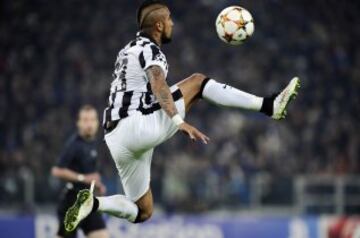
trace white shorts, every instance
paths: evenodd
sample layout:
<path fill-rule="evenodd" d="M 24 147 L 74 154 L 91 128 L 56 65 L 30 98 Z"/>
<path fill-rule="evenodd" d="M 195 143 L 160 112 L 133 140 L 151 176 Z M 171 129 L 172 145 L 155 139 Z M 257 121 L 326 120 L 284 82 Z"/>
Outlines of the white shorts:
<path fill-rule="evenodd" d="M 133 201 L 137 201 L 147 192 L 150 187 L 150 177 L 151 163 L 154 147 L 162 143 L 171 137 L 177 132 L 178 128 L 164 111 L 161 109 L 147 115 L 137 114 L 122 119 L 111 132 L 105 135 L 105 140 L 119 173 L 125 194 L 128 197 Z M 175 101 L 175 105 L 180 115 L 185 118 L 185 104 L 182 96 L 179 100 Z M 170 88 L 171 92 L 174 92 L 179 88 L 175 85 Z"/>

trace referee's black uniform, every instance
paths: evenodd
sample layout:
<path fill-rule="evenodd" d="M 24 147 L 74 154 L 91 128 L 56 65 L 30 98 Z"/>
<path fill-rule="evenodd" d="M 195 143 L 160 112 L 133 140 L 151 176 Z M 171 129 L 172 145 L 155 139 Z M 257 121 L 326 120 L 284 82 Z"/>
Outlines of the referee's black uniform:
<path fill-rule="evenodd" d="M 92 139 L 92 141 L 83 139 L 80 135 L 76 134 L 69 138 L 56 166 L 60 168 L 66 168 L 81 174 L 97 173 L 97 141 Z M 76 237 L 76 230 L 70 233 L 65 230 L 64 225 L 64 219 L 66 211 L 75 202 L 78 191 L 90 187 L 83 183 L 67 182 L 65 187 L 61 195 L 61 199 L 57 211 L 59 222 L 58 236 L 67 238 Z M 106 228 L 105 223 L 100 213 L 92 213 L 80 223 L 79 226 L 86 235 L 90 232 Z"/>

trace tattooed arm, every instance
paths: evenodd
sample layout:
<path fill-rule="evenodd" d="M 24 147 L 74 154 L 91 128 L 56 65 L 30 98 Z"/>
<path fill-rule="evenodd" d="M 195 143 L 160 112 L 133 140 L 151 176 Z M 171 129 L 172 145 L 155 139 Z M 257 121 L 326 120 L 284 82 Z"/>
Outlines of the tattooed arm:
<path fill-rule="evenodd" d="M 178 114 L 170 89 L 165 79 L 164 71 L 158 66 L 152 66 L 146 70 L 146 73 L 151 85 L 152 90 L 161 107 L 167 114 L 171 119 Z M 180 119 L 182 121 L 178 125 L 180 131 L 184 132 L 186 134 L 193 140 L 200 140 L 207 145 L 209 138 L 197 129 L 189 124 L 185 122 Z"/>
<path fill-rule="evenodd" d="M 151 85 L 152 92 L 153 92 L 161 107 L 167 114 L 170 118 L 171 118 L 177 114 L 178 112 L 175 106 L 175 104 L 169 87 L 165 79 L 165 76 L 163 70 L 158 66 L 152 66 L 146 70 L 146 73 Z"/>

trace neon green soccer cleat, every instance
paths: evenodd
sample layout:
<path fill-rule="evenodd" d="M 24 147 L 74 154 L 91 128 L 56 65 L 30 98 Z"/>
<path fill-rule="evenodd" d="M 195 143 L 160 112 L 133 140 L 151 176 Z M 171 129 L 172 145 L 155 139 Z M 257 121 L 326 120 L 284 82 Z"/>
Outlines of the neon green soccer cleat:
<path fill-rule="evenodd" d="M 300 80 L 298 77 L 294 77 L 282 92 L 278 95 L 276 97 L 274 100 L 273 107 L 273 114 L 271 117 L 276 120 L 279 120 L 284 119 L 287 113 L 286 109 L 290 101 L 291 101 L 296 98 L 296 96 L 300 87 Z"/>
<path fill-rule="evenodd" d="M 64 223 L 66 231 L 70 232 L 74 230 L 75 230 L 79 223 L 89 215 L 93 208 L 93 204 L 94 200 L 93 197 L 93 191 L 94 189 L 95 181 L 92 181 L 90 189 L 84 189 L 79 191 L 77 195 L 77 198 L 73 206 L 70 207 L 67 211 L 65 216 Z"/>

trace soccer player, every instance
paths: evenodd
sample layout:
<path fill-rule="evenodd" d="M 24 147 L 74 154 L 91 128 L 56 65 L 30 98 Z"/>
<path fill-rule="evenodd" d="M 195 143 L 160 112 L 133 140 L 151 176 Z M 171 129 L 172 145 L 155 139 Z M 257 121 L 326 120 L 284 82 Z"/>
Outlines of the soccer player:
<path fill-rule="evenodd" d="M 77 126 L 77 132 L 69 138 L 63 151 L 56 165 L 52 169 L 52 175 L 66 181 L 66 186 L 64 189 L 61 200 L 58 207 L 59 228 L 57 233 L 58 237 L 70 238 L 71 237 L 76 237 L 76 230 L 69 232 L 66 231 L 64 225 L 64 218 L 67 210 L 76 200 L 77 193 L 82 189 L 87 188 L 92 181 L 94 180 L 100 194 L 104 194 L 106 190 L 104 185 L 101 182 L 99 173 L 97 171 L 97 157 L 98 159 L 96 136 L 99 125 L 97 110 L 92 106 L 86 105 L 81 107 L 78 113 Z M 99 213 L 92 213 L 79 225 L 87 237 L 92 238 L 108 238 L 109 236 L 105 228 L 105 222 Z"/>
<path fill-rule="evenodd" d="M 192 105 L 202 99 L 221 106 L 228 107 L 246 109 L 263 113 L 276 120 L 280 120 L 285 117 L 287 105 L 296 94 L 300 83 L 297 77 L 293 78 L 285 88 L 279 93 L 269 97 L 259 97 L 221 83 L 200 73 L 196 73 L 169 88 L 166 80 L 168 69 L 167 59 L 159 47 L 171 41 L 173 22 L 171 18 L 170 11 L 166 4 L 160 1 L 146 0 L 138 9 L 137 19 L 140 30 L 136 38 L 123 48 L 119 53 L 115 64 L 114 79 L 111 85 L 109 100 L 109 105 L 104 112 L 105 140 L 119 173 L 125 193 L 125 195 L 118 195 L 103 197 L 94 197 L 90 190 L 86 189 L 79 192 L 80 199 L 68 210 L 65 220 L 65 227 L 69 230 L 74 229 L 81 220 L 97 211 L 104 212 L 117 217 L 125 219 L 133 223 L 144 222 L 151 217 L 153 210 L 153 199 L 150 186 L 150 168 L 154 148 L 171 137 L 179 130 L 185 133 L 193 140 L 199 140 L 206 144 L 209 142 L 209 138 L 193 126 L 184 121 L 185 114 L 191 109 Z"/>

